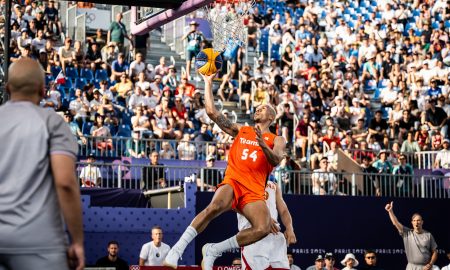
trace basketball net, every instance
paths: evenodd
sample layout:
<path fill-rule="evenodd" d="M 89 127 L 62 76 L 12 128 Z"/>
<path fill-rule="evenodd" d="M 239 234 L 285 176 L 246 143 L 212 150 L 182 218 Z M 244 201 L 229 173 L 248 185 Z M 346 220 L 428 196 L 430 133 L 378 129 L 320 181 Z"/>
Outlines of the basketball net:
<path fill-rule="evenodd" d="M 213 37 L 213 41 L 212 43 L 214 50 L 221 52 L 230 53 L 237 49 L 240 46 L 244 46 L 246 42 L 245 27 L 243 22 L 245 16 L 247 16 L 255 4 L 255 0 L 218 0 L 204 7 L 205 16 L 210 25 Z"/>

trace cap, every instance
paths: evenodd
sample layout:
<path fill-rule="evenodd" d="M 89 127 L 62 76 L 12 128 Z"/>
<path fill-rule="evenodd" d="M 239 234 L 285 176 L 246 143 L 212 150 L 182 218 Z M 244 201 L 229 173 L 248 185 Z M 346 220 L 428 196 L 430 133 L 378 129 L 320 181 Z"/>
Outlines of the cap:
<path fill-rule="evenodd" d="M 449 139 L 445 139 L 444 138 L 443 143 L 450 143 L 450 140 Z"/>
<path fill-rule="evenodd" d="M 333 253 L 326 253 L 325 255 L 325 259 L 333 259 L 334 258 Z"/>
<path fill-rule="evenodd" d="M 387 150 L 385 149 L 381 149 L 378 154 L 378 156 L 379 156 L 384 153 L 385 155 L 387 152 Z"/>
<path fill-rule="evenodd" d="M 39 51 L 39 53 L 47 53 L 46 49 L 45 48 L 41 48 Z"/>
<path fill-rule="evenodd" d="M 93 153 L 91 153 L 86 157 L 90 158 L 94 158 L 95 160 L 95 154 Z"/>
<path fill-rule="evenodd" d="M 206 157 L 206 161 L 215 160 L 215 157 L 213 155 L 209 155 Z"/>
<path fill-rule="evenodd" d="M 22 27 L 21 32 L 28 32 L 28 29 L 27 28 L 23 28 Z"/>
<path fill-rule="evenodd" d="M 318 255 L 315 260 L 315 261 L 319 261 L 324 259 L 323 258 L 322 255 Z"/>
<path fill-rule="evenodd" d="M 199 94 L 202 92 L 198 89 L 194 91 L 194 96 L 195 94 Z"/>
<path fill-rule="evenodd" d="M 223 109 L 225 110 L 222 110 L 222 114 L 229 114 L 229 111 L 227 109 Z"/>
<path fill-rule="evenodd" d="M 147 64 L 147 70 L 152 71 L 154 70 L 154 66 L 151 64 Z"/>
<path fill-rule="evenodd" d="M 199 23 L 193 20 L 188 24 L 193 25 L 199 25 Z"/>
<path fill-rule="evenodd" d="M 16 4 L 15 3 L 14 8 L 20 8 L 21 6 L 22 5 Z"/>
<path fill-rule="evenodd" d="M 359 103 L 360 102 L 359 98 L 356 98 L 356 97 L 352 99 L 352 102 L 355 103 Z"/>

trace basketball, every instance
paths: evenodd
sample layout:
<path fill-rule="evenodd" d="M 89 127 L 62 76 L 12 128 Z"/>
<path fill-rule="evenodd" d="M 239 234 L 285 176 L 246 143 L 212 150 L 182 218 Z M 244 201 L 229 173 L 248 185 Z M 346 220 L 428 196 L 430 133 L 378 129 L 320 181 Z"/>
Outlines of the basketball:
<path fill-rule="evenodd" d="M 213 74 L 217 72 L 221 69 L 222 65 L 223 62 L 219 52 L 216 51 L 211 48 L 208 48 L 203 50 L 196 56 L 195 65 L 199 73 L 203 75 L 208 75 L 206 76 Z"/>

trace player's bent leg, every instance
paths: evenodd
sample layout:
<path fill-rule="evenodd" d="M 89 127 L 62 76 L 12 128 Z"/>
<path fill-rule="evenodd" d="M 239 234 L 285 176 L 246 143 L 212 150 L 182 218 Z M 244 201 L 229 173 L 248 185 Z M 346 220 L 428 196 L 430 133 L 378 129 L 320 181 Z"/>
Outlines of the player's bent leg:
<path fill-rule="evenodd" d="M 213 198 L 210 204 L 201 212 L 196 216 L 189 227 L 185 231 L 179 240 L 171 249 L 167 255 L 165 259 L 163 264 L 174 269 L 177 269 L 178 262 L 187 246 L 197 235 L 199 233 L 203 231 L 212 219 L 213 219 L 222 213 L 230 209 L 234 198 L 234 193 L 233 189 L 230 185 L 226 184 L 219 187 L 215 193 Z"/>
<path fill-rule="evenodd" d="M 246 204 L 242 210 L 242 214 L 245 216 L 252 226 L 250 228 L 240 231 L 237 235 L 237 241 L 240 247 L 245 246 L 253 243 L 265 237 L 270 233 L 270 214 L 265 201 L 259 200 Z"/>

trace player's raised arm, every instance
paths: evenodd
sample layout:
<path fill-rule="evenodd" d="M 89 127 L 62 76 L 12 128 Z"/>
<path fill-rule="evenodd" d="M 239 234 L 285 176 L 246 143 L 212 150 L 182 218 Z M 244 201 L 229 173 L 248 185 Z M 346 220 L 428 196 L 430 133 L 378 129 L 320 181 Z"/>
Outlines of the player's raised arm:
<path fill-rule="evenodd" d="M 392 203 L 388 203 L 385 207 L 386 212 L 387 211 L 392 222 L 395 227 L 396 227 L 400 234 L 403 232 L 403 226 L 398 220 L 394 213 L 393 208 L 393 202 L 390 202 Z"/>
<path fill-rule="evenodd" d="M 238 133 L 241 126 L 239 124 L 233 123 L 215 108 L 214 99 L 212 91 L 212 83 L 213 79 L 216 74 L 208 75 L 202 75 L 205 83 L 205 107 L 207 114 L 211 120 L 215 122 L 223 131 L 232 136 L 235 137 Z"/>

